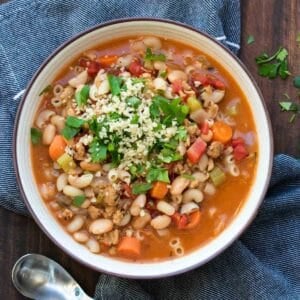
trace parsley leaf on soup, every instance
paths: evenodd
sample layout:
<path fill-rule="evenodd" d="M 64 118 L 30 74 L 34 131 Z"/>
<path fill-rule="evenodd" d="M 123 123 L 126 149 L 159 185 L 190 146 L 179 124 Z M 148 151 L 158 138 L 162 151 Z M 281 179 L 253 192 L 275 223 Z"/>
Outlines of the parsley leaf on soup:
<path fill-rule="evenodd" d="M 39 129 L 35 128 L 31 128 L 31 140 L 32 144 L 36 145 L 40 143 L 40 141 L 41 143 L 42 133 Z"/>
<path fill-rule="evenodd" d="M 156 54 L 152 53 L 151 49 L 149 48 L 146 49 L 146 54 L 144 59 L 148 61 L 164 61 L 166 60 L 166 56 L 165 55 L 160 53 L 161 54 Z"/>
<path fill-rule="evenodd" d="M 87 104 L 87 101 L 89 97 L 89 93 L 90 87 L 88 85 L 84 85 L 82 89 L 80 91 L 76 92 L 75 97 L 76 102 L 79 107 L 81 107 Z"/>

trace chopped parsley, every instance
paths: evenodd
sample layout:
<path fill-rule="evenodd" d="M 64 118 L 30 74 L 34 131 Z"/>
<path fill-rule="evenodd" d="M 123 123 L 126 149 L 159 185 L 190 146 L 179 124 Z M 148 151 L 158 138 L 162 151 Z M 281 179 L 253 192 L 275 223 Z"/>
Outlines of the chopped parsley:
<path fill-rule="evenodd" d="M 98 138 L 94 138 L 90 145 L 89 146 L 89 152 L 91 155 L 92 161 L 95 162 L 99 162 L 104 161 L 107 157 L 107 152 L 108 148 L 106 145 L 102 144 Z"/>
<path fill-rule="evenodd" d="M 273 79 L 279 76 L 283 79 L 285 79 L 291 74 L 288 69 L 288 62 L 287 60 L 288 52 L 285 48 L 281 47 L 280 47 L 276 53 L 270 56 L 266 53 L 265 52 L 255 58 L 256 63 L 258 68 L 258 74 L 264 77 L 268 77 L 269 79 Z"/>
<path fill-rule="evenodd" d="M 121 90 L 121 86 L 122 80 L 121 78 L 111 74 L 108 74 L 107 77 L 108 79 L 111 92 L 111 94 L 115 96 L 120 94 Z"/>
<path fill-rule="evenodd" d="M 62 135 L 68 140 L 72 139 L 75 136 L 80 132 L 82 126 L 85 122 L 84 120 L 73 116 L 68 116 L 66 120 L 65 126 L 61 132 Z"/>
<path fill-rule="evenodd" d="M 40 143 L 40 141 L 41 143 L 42 133 L 39 129 L 35 128 L 31 128 L 31 140 L 32 144 L 36 145 Z"/>
<path fill-rule="evenodd" d="M 255 39 L 253 35 L 249 35 L 247 39 L 247 44 L 249 45 L 255 42 Z"/>
<path fill-rule="evenodd" d="M 50 92 L 52 89 L 52 85 L 50 85 L 46 86 L 40 93 L 39 96 L 43 95 L 42 94 Z"/>
<path fill-rule="evenodd" d="M 79 207 L 84 203 L 85 199 L 85 195 L 77 195 L 79 196 L 75 196 L 73 199 L 73 200 L 72 204 L 77 207 Z"/>
<path fill-rule="evenodd" d="M 170 183 L 169 175 L 168 174 L 168 170 L 163 168 L 162 168 L 153 167 L 149 169 L 146 176 L 146 181 L 151 183 L 155 181 L 160 181 L 168 183 Z"/>
<path fill-rule="evenodd" d="M 146 51 L 145 58 L 143 58 L 147 61 L 164 61 L 166 60 L 166 56 L 165 55 L 160 53 L 161 54 L 156 54 L 152 53 L 151 49 L 149 48 L 147 48 Z"/>
<path fill-rule="evenodd" d="M 152 184 L 150 183 L 133 183 L 132 186 L 132 193 L 135 195 L 141 194 L 145 193 L 152 188 Z"/>
<path fill-rule="evenodd" d="M 300 114 L 300 104 L 294 103 L 296 102 L 291 101 L 288 95 L 285 95 L 288 101 L 283 101 L 279 102 L 279 105 L 281 109 L 281 111 L 286 112 L 290 112 L 292 113 L 290 118 L 289 121 L 291 124 L 295 120 L 298 114 Z"/>
<path fill-rule="evenodd" d="M 80 91 L 75 93 L 75 99 L 78 106 L 81 107 L 87 104 L 87 101 L 89 97 L 89 93 L 90 87 L 88 85 L 84 85 Z"/>

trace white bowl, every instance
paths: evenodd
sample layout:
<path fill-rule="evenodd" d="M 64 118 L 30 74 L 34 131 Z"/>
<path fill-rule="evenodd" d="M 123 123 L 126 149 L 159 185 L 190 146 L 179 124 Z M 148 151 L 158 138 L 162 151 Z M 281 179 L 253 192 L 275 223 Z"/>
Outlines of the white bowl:
<path fill-rule="evenodd" d="M 31 81 L 28 86 L 16 118 L 14 137 L 14 160 L 16 173 L 22 194 L 29 210 L 37 223 L 42 229 L 61 249 L 80 262 L 94 269 L 108 273 L 131 278 L 151 278 L 168 276 L 184 272 L 204 264 L 226 249 L 241 234 L 254 218 L 265 194 L 269 182 L 272 165 L 273 149 L 271 125 L 263 99 L 253 79 L 240 61 L 228 50 L 209 36 L 185 25 L 166 20 L 148 19 L 124 19 L 102 24 L 86 31 L 76 36 L 61 46 L 44 62 Z M 39 193 L 34 177 L 30 155 L 30 130 L 36 111 L 39 105 L 39 92 L 46 86 L 53 81 L 61 67 L 70 64 L 74 58 L 84 51 L 112 39 L 136 35 L 155 35 L 172 39 L 195 47 L 217 60 L 236 80 L 249 102 L 253 114 L 257 132 L 259 152 L 257 166 L 257 173 L 247 199 L 239 212 L 225 230 L 214 239 L 203 246 L 181 257 L 163 261 L 144 263 L 128 262 L 90 253 L 88 249 L 74 241 L 70 235 L 66 233 L 48 210 Z"/>

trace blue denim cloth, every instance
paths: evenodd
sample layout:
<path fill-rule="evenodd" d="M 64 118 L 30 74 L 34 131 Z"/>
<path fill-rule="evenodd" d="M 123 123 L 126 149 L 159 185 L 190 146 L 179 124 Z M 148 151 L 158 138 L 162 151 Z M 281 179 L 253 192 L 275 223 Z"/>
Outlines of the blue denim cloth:
<path fill-rule="evenodd" d="M 15 114 L 20 99 L 19 92 L 24 89 L 35 71 L 45 58 L 59 45 L 73 35 L 96 24 L 116 18 L 135 16 L 148 16 L 161 17 L 181 21 L 203 30 L 214 36 L 236 53 L 239 47 L 240 29 L 239 0 L 167 0 L 163 1 L 155 0 L 89 0 L 74 1 L 68 0 L 16 0 L 0 6 L 0 172 L 1 179 L 0 188 L 0 205 L 16 212 L 25 214 L 26 210 L 18 190 L 12 165 L 11 145 L 12 141 L 12 131 Z M 280 155 L 275 158 L 271 184 L 267 196 L 257 217 L 251 226 L 238 241 L 211 262 L 193 271 L 173 277 L 156 280 L 128 280 L 102 274 L 96 287 L 95 298 L 100 299 L 277 299 L 300 299 L 300 162 L 285 155 Z"/>

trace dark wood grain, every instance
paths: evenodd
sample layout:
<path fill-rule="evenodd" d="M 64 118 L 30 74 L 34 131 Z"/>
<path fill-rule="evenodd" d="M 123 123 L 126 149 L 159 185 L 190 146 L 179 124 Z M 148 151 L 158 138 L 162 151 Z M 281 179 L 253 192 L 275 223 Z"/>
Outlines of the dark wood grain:
<path fill-rule="evenodd" d="M 293 87 L 291 78 L 285 81 L 279 80 L 271 81 L 258 76 L 254 59 L 262 51 L 272 52 L 282 45 L 288 49 L 290 66 L 293 74 L 299 73 L 300 50 L 295 42 L 297 33 L 300 29 L 300 18 L 298 18 L 300 11 L 300 0 L 242 0 L 242 49 L 239 56 L 253 75 L 262 91 L 270 113 L 274 132 L 275 153 L 282 152 L 299 156 L 300 126 L 300 119 L 292 125 L 288 123 L 289 115 L 279 111 L 278 100 L 282 98 L 283 93 L 287 93 L 292 97 L 297 97 L 297 91 Z M 29 252 L 44 254 L 62 264 L 78 281 L 87 292 L 92 295 L 99 274 L 81 265 L 66 255 L 50 241 L 30 218 L 16 215 L 0 208 L 0 272 L 1 276 L 0 299 L 25 299 L 15 291 L 11 281 L 11 269 L 15 261 L 22 255 Z M 255 36 L 255 43 L 247 45 L 246 41 L 249 34 Z M 6 2 L 1 0 L 0 3 Z"/>

